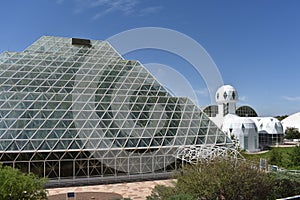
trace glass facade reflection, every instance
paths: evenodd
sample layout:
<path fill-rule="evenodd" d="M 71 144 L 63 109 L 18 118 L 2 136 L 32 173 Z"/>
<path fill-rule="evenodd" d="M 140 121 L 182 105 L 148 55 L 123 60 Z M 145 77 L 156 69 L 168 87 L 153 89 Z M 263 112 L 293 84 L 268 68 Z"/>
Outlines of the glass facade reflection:
<path fill-rule="evenodd" d="M 178 147 L 196 145 L 224 145 L 232 143 L 219 128 L 191 101 L 187 98 L 172 97 L 145 68 L 138 61 L 124 60 L 106 41 L 96 41 L 44 36 L 38 40 L 22 52 L 7 52 L 0 55 L 0 158 L 3 164 L 12 166 L 26 172 L 31 172 L 50 179 L 50 183 L 62 183 L 64 179 L 71 179 L 75 181 L 80 178 L 91 180 L 96 177 L 98 181 L 125 179 L 134 177 L 163 175 L 177 168 L 176 152 Z"/>

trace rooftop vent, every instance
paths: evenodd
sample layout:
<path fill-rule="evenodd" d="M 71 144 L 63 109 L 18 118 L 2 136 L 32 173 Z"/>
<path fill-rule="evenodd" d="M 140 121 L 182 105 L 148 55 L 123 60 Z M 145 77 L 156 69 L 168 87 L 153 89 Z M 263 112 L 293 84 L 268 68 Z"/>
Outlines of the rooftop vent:
<path fill-rule="evenodd" d="M 72 45 L 82 45 L 90 47 L 93 46 L 91 44 L 91 40 L 87 39 L 73 38 L 72 39 Z"/>

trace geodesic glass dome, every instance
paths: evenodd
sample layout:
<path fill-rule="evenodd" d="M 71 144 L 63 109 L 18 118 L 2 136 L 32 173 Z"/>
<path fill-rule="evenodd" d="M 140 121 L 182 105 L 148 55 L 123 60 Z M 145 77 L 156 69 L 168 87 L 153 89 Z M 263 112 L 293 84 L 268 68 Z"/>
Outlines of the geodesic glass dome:
<path fill-rule="evenodd" d="M 32 172 L 43 177 L 49 177 L 51 184 L 61 183 L 65 180 L 80 181 L 78 180 L 98 181 L 127 179 L 164 175 L 177 168 L 176 152 L 179 147 L 195 145 L 226 145 L 232 143 L 219 128 L 188 98 L 180 98 L 171 96 L 145 68 L 138 61 L 124 60 L 106 41 L 101 41 L 66 38 L 44 36 L 38 40 L 22 52 L 7 52 L 0 55 L 0 159 L 3 164 L 12 166 L 26 172 Z"/>

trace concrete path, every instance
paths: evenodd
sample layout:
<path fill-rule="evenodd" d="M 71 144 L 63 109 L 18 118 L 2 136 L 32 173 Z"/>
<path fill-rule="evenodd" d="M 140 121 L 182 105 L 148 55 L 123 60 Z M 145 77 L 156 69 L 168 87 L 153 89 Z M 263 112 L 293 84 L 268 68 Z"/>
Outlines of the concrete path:
<path fill-rule="evenodd" d="M 98 192 L 115 193 L 119 194 L 123 196 L 123 198 L 130 198 L 133 200 L 145 200 L 147 196 L 151 194 L 152 189 L 158 184 L 163 185 L 171 186 L 173 180 L 156 180 L 156 181 L 134 182 L 126 183 L 108 184 L 104 185 L 82 186 L 76 187 L 72 187 L 56 188 L 48 189 L 48 196 L 59 194 L 65 194 L 68 192 L 73 192 L 77 193 L 84 192 Z"/>

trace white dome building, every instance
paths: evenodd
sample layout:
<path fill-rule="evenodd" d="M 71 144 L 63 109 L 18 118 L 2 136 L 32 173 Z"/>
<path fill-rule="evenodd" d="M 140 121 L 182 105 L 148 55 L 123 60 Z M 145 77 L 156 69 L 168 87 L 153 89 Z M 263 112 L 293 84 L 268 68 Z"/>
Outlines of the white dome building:
<path fill-rule="evenodd" d="M 216 96 L 215 96 L 217 104 L 227 103 L 231 102 L 233 103 L 237 103 L 238 99 L 238 94 L 236 90 L 233 86 L 229 85 L 224 85 L 219 88 L 216 93 Z"/>
<path fill-rule="evenodd" d="M 217 91 L 215 96 L 217 105 L 211 105 L 204 108 L 204 111 L 216 125 L 220 128 L 230 136 L 234 136 L 242 149 L 246 149 L 248 151 L 258 151 L 258 148 L 263 149 L 269 146 L 278 144 L 282 143 L 284 134 L 283 133 L 283 129 L 281 123 L 276 118 L 270 117 L 258 117 L 257 113 L 254 109 L 249 106 L 240 106 L 237 110 L 238 95 L 237 90 L 233 86 L 229 85 L 225 85 L 220 87 Z M 298 117 L 292 121 L 300 122 L 300 112 Z M 300 123 L 297 124 L 300 126 Z"/>
<path fill-rule="evenodd" d="M 257 127 L 259 136 L 259 140 L 260 148 L 264 148 L 266 146 L 271 145 L 269 144 L 275 145 L 279 144 L 283 142 L 284 133 L 282 124 L 281 123 L 278 119 L 271 117 L 254 117 L 252 118 L 251 118 L 255 123 Z"/>
<path fill-rule="evenodd" d="M 270 133 L 283 134 L 283 127 L 281 123 L 278 119 L 271 117 L 252 117 L 254 118 L 250 118 L 256 123 L 258 130 L 258 132 L 266 132 Z"/>
<path fill-rule="evenodd" d="M 250 152 L 259 151 L 258 146 L 258 134 L 256 125 L 254 121 L 248 118 L 243 118 L 236 115 L 231 114 L 227 114 L 224 118 L 222 129 L 230 138 L 232 138 L 238 142 L 239 146 L 243 149 L 245 149 Z"/>
<path fill-rule="evenodd" d="M 283 128 L 284 133 L 285 131 L 288 127 L 293 128 L 297 128 L 300 132 L 300 112 L 296 113 L 295 113 L 289 116 L 281 121 Z"/>

